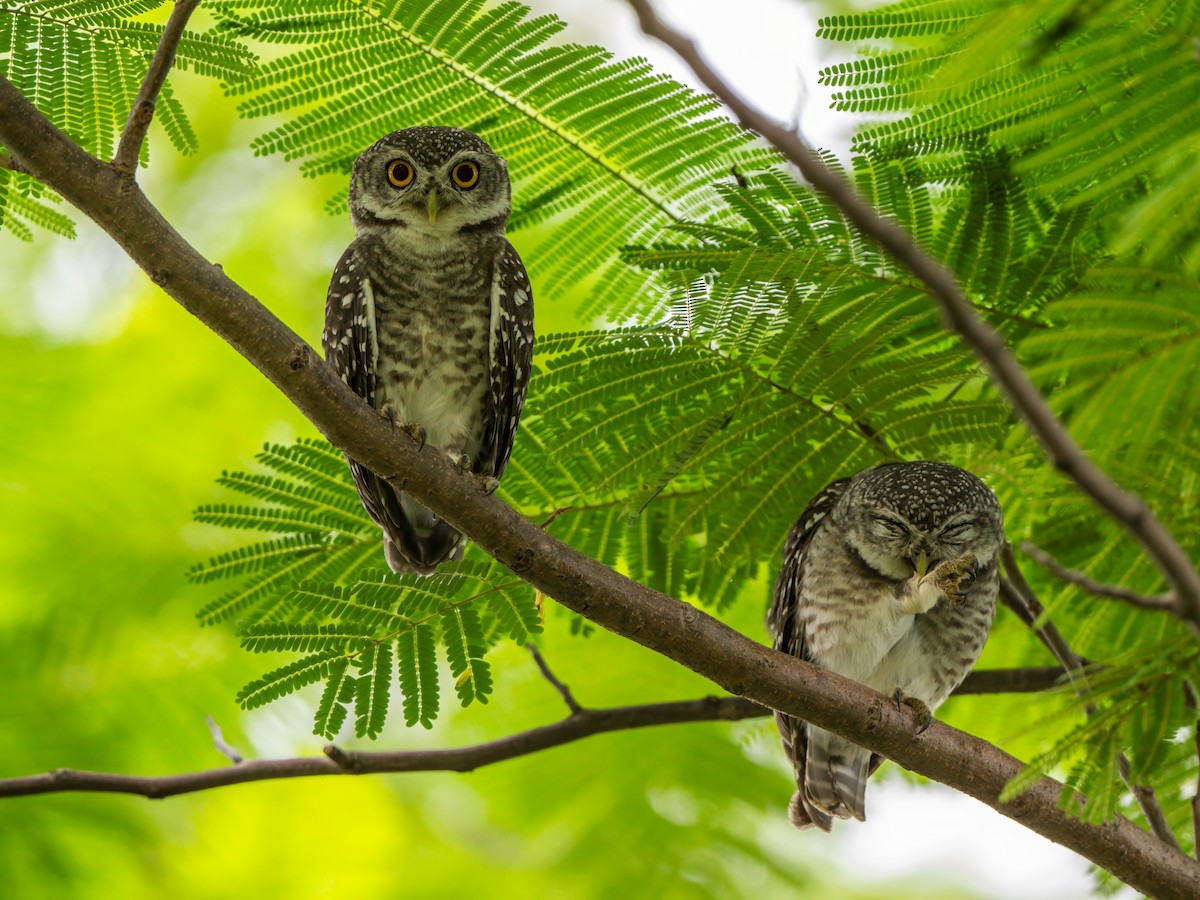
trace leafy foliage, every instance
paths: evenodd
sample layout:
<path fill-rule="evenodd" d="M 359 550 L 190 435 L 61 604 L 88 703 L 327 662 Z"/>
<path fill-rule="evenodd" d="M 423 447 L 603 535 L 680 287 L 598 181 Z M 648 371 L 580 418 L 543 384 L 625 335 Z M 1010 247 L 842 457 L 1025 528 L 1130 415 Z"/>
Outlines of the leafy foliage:
<path fill-rule="evenodd" d="M 834 95 L 836 108 L 867 114 L 908 113 L 859 130 L 854 145 L 878 154 L 908 156 L 914 148 L 953 156 L 984 141 L 991 147 L 1010 149 L 1018 159 L 1016 168 L 1042 195 L 1068 207 L 1101 199 L 1123 210 L 1105 227 L 1115 247 L 1154 262 L 1182 261 L 1187 271 L 1200 273 L 1200 244 L 1194 210 L 1180 201 L 1196 185 L 1200 163 L 1200 113 L 1192 99 L 1200 89 L 1200 70 L 1195 63 L 1195 40 L 1200 27 L 1200 7 L 1189 1 L 1154 3 L 1131 0 L 1086 4 L 1060 0 L 1007 4 L 952 2 L 932 4 L 902 3 L 859 14 L 822 19 L 819 33 L 832 40 L 871 41 L 877 48 L 862 59 L 826 70 L 823 82 L 843 89 Z M 915 37 L 932 39 L 908 46 Z"/>
<path fill-rule="evenodd" d="M 1195 723 L 1195 710 L 1187 708 L 1186 697 L 1194 697 L 1200 674 L 1200 651 L 1193 640 L 1179 639 L 1122 654 L 1105 666 L 1097 666 L 1076 676 L 1075 687 L 1083 692 L 1077 706 L 1086 710 L 1084 721 L 1063 739 L 1035 758 L 1005 789 L 1001 799 L 1009 800 L 1026 790 L 1053 768 L 1070 764 L 1070 778 L 1060 797 L 1060 806 L 1078 813 L 1085 820 L 1099 825 L 1114 818 L 1122 795 L 1118 756 L 1128 751 L 1129 781 L 1138 785 L 1195 779 L 1195 743 L 1184 738 Z M 1186 813 L 1176 808 L 1173 826 L 1186 831 Z M 1081 803 L 1077 791 L 1087 800 Z"/>
<path fill-rule="evenodd" d="M 517 193 L 552 217 L 571 215 L 563 242 L 600 231 L 545 282 L 595 266 L 620 239 L 624 262 L 662 287 L 657 296 L 618 300 L 602 311 L 627 324 L 540 338 L 534 387 L 504 491 L 530 517 L 570 508 L 551 528 L 574 546 L 661 590 L 727 609 L 778 552 L 787 529 L 807 500 L 827 481 L 884 459 L 947 458 L 990 478 L 1007 510 L 1010 532 L 1028 535 L 1098 578 L 1157 590 L 1150 566 L 1046 465 L 964 349 L 941 328 L 921 287 L 852 230 L 833 206 L 781 171 L 743 165 L 744 183 L 711 185 L 717 157 L 657 187 L 691 200 L 687 215 L 637 218 L 638 227 L 607 228 L 613 196 L 627 213 L 644 200 L 625 194 L 646 172 L 619 152 L 604 152 L 611 170 L 582 188 L 571 179 L 592 145 L 560 147 L 565 129 L 585 120 L 575 102 L 596 97 L 567 90 L 557 103 L 540 94 L 574 82 L 541 82 L 524 95 L 481 49 L 510 27 L 538 46 L 537 30 L 512 7 L 467 7 L 459 20 L 436 3 L 428 19 L 351 4 L 325 7 L 340 24 L 331 34 L 320 16 L 298 30 L 288 6 L 225 6 L 225 22 L 241 34 L 334 42 L 334 76 L 311 49 L 271 65 L 249 91 L 248 114 L 288 110 L 285 85 L 307 78 L 306 111 L 260 139 L 259 147 L 308 158 L 309 171 L 343 171 L 384 112 L 376 93 L 350 82 L 355 50 L 386 27 L 407 37 L 409 66 L 388 69 L 391 88 L 429 84 L 411 106 L 419 112 L 443 81 L 462 84 L 464 122 L 525 135 L 508 154 L 558 152 L 532 189 L 518 182 Z M 1195 397 L 1188 380 L 1197 334 L 1187 256 L 1132 242 L 1121 205 L 1094 202 L 1105 192 L 1136 208 L 1144 234 L 1155 209 L 1152 169 L 1191 152 L 1184 115 L 1151 143 L 1126 141 L 1126 123 L 1145 123 L 1138 101 L 1110 89 L 1136 69 L 1150 88 L 1178 49 L 1182 12 L 1154 29 L 1156 51 L 1133 45 L 1132 26 L 1109 12 L 1082 19 L 1046 45 L 1050 15 L 953 4 L 909 5 L 824 22 L 828 37 L 891 43 L 822 76 L 842 88 L 841 108 L 893 116 L 858 132 L 849 176 L 870 200 L 954 269 L 979 310 L 1018 347 L 1063 417 L 1119 479 L 1141 491 L 1180 535 L 1196 534 Z M 1126 674 L 1103 699 L 1100 713 L 1072 727 L 1060 717 L 1043 722 L 1044 746 L 1025 779 L 1052 768 L 1090 798 L 1082 813 L 1097 822 L 1110 816 L 1125 793 L 1116 756 L 1126 751 L 1138 776 L 1161 785 L 1169 815 L 1182 822 L 1186 755 L 1147 725 L 1136 698 L 1177 705 L 1183 691 L 1183 669 L 1130 669 L 1113 653 L 1192 645 L 1166 617 L 1094 601 L 1034 576 L 1052 615 L 1080 651 Z M 456 613 L 442 627 L 451 669 L 464 702 L 488 689 L 470 613 Z M 297 529 L 288 545 L 254 545 L 242 557 L 213 560 L 214 571 L 257 564 L 278 549 L 303 568 L 314 565 L 321 537 Z M 1064 84 L 1079 84 L 1081 66 L 1108 117 L 1062 102 Z M 285 637 L 320 667 L 323 641 L 348 637 L 305 630 Z M 266 608 L 340 609 L 365 583 L 321 601 L 267 601 Z M 548 69 L 586 65 L 578 48 L 532 51 Z M 1024 36 L 1010 51 L 979 46 L 996 26 Z M 333 716 L 350 689 L 328 687 L 318 715 Z M 478 47 L 449 26 L 483 16 Z M 421 694 L 418 673 L 401 653 L 407 696 Z M 686 143 L 685 127 L 664 117 L 646 122 Z M 1130 149 L 1127 165 L 1111 166 L 1113 146 Z M 618 148 L 625 118 L 604 133 Z M 616 75 L 613 91 L 637 91 Z M 530 118 L 526 102 L 552 111 Z"/>
<path fill-rule="evenodd" d="M 163 27 L 137 19 L 161 7 L 165 0 L 32 0 L 0 6 L 0 75 L 10 81 L 55 124 L 87 151 L 103 159 L 111 158 L 149 62 L 159 42 Z M 58 200 L 34 180 L 0 169 L 0 227 L 23 239 L 32 239 L 30 224 L 64 235 L 73 235 L 72 222 L 50 205 Z M 212 77 L 235 81 L 246 72 L 254 57 L 241 45 L 224 34 L 186 32 L 178 47 L 175 66 Z M 186 113 L 168 82 L 163 86 L 154 115 L 176 149 L 183 153 L 194 153 L 198 142 Z M 148 158 L 143 145 L 142 163 Z"/>
<path fill-rule="evenodd" d="M 491 561 L 446 564 L 434 577 L 386 574 L 367 567 L 381 558 L 380 535 L 359 504 L 342 455 L 322 440 L 303 440 L 290 446 L 268 445 L 257 457 L 268 473 L 225 473 L 220 484 L 259 501 L 253 504 L 203 506 L 195 512 L 197 521 L 234 529 L 272 532 L 271 539 L 221 554 L 188 573 L 195 582 L 241 579 L 239 586 L 199 612 L 203 622 L 213 623 L 237 617 L 243 647 L 257 653 L 295 652 L 304 655 L 253 680 L 238 695 L 245 708 L 258 707 L 321 680 L 326 684 L 315 714 L 314 732 L 333 738 L 340 730 L 353 703 L 357 736 L 377 737 L 386 720 L 394 670 L 398 673 L 406 724 L 430 727 L 440 708 L 437 647 L 442 644 L 461 704 L 486 703 L 493 686 L 487 651 L 505 636 L 523 644 L 543 627 L 532 589 Z"/>
<path fill-rule="evenodd" d="M 787 527 L 825 482 L 886 458 L 944 458 L 982 474 L 1002 498 L 1011 538 L 1031 537 L 1073 568 L 1149 593 L 1164 589 L 1153 566 L 1049 466 L 958 342 L 943 332 L 921 287 L 718 114 L 714 104 L 635 62 L 615 62 L 603 49 L 553 43 L 561 23 L 508 2 L 221 0 L 214 7 L 222 31 L 185 39 L 180 64 L 223 79 L 247 116 L 275 118 L 255 149 L 302 160 L 305 173 L 344 175 L 360 149 L 399 124 L 452 122 L 479 130 L 511 161 L 517 206 L 513 229 L 527 229 L 539 299 L 574 289 L 592 294 L 586 312 L 621 327 L 586 324 L 539 340 L 536 380 L 503 492 L 531 518 L 562 513 L 549 528 L 576 547 L 659 589 L 729 611 L 773 565 Z M 1195 52 L 1200 10 L 1194 2 L 904 2 L 822 22 L 824 36 L 861 45 L 861 58 L 824 71 L 840 109 L 872 118 L 856 135 L 848 174 L 862 193 L 956 271 L 975 306 L 1007 336 L 1071 430 L 1118 481 L 1146 498 L 1195 558 L 1200 557 L 1200 420 L 1192 374 L 1196 369 L 1200 252 L 1194 196 L 1200 174 Z M 358 735 L 377 736 L 398 682 L 405 722 L 429 727 L 440 711 L 439 653 L 464 705 L 493 694 L 488 651 L 507 636 L 520 644 L 541 627 L 531 590 L 495 565 L 475 557 L 426 579 L 378 573 L 379 537 L 359 507 L 340 454 L 320 441 L 265 449 L 260 472 L 225 474 L 219 482 L 241 501 L 200 508 L 199 522 L 255 533 L 255 540 L 192 569 L 193 580 L 237 583 L 200 612 L 205 623 L 234 620 L 247 650 L 294 655 L 243 689 L 240 700 L 252 707 L 323 681 L 314 730 L 334 736 L 354 717 Z M 1098 663 L 1087 675 L 1087 699 L 1060 715 L 1061 697 L 1027 703 L 998 739 L 1033 726 L 1038 752 L 1012 793 L 1046 770 L 1068 780 L 1063 803 L 1094 822 L 1131 810 L 1117 755 L 1126 754 L 1133 782 L 1153 785 L 1182 843 L 1196 768 L 1186 690 L 1197 690 L 1195 639 L 1166 616 L 1096 599 L 1032 570 L 1033 586 L 1076 650 Z M 138 19 L 157 2 L 24 3 L 0 10 L 0 69 L 91 152 L 109 154 L 158 32 Z M 0 224 L 25 238 L 36 225 L 69 231 L 40 185 L 0 168 Z M 988 655 L 994 662 L 1042 662 L 1033 639 L 1002 614 Z M 186 118 L 167 92 L 158 117 L 180 150 L 193 147 Z M 242 41 L 255 42 L 274 57 L 247 80 Z M 955 720 L 995 729 L 989 706 Z M 746 185 L 726 176 L 736 162 Z"/>
<path fill-rule="evenodd" d="M 304 160 L 305 173 L 348 175 L 354 157 L 382 135 L 404 125 L 449 123 L 479 131 L 508 160 L 516 199 L 512 229 L 553 221 L 555 228 L 525 257 L 538 282 L 551 293 L 578 282 L 597 292 L 589 311 L 619 316 L 625 304 L 606 301 L 634 293 L 642 280 L 614 265 L 621 245 L 647 239 L 669 224 L 705 217 L 718 207 L 711 185 L 736 162 L 765 158 L 749 146 L 747 134 L 714 114 L 716 103 L 655 72 L 643 61 L 617 61 L 603 48 L 552 42 L 564 24 L 554 16 L 531 17 L 520 3 L 449 0 L 221 0 L 212 6 L 229 34 L 302 47 L 266 64 L 249 80 L 232 85 L 247 117 L 292 115 L 256 140 L 255 150 Z M 341 212 L 345 205 L 345 190 L 330 205 Z"/>

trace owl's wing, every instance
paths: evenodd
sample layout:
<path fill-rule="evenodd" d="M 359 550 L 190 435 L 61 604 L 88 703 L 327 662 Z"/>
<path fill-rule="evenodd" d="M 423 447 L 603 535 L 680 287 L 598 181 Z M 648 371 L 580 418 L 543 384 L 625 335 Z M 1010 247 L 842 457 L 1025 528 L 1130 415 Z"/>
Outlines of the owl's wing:
<path fill-rule="evenodd" d="M 774 637 L 774 649 L 806 660 L 810 659 L 804 628 L 798 616 L 800 590 L 808 560 L 809 548 L 816 530 L 831 511 L 850 483 L 850 477 L 831 482 L 806 507 L 789 532 L 782 558 L 782 566 L 776 582 L 773 599 L 766 621 L 767 627 Z M 807 738 L 804 721 L 776 711 L 775 719 L 786 754 L 795 769 L 798 786 L 803 786 L 807 753 Z M 806 802 L 804 792 L 798 789 L 789 807 L 790 820 L 798 828 L 807 828 L 815 825 L 825 831 L 831 830 L 832 816 Z"/>
<path fill-rule="evenodd" d="M 534 338 L 533 300 L 530 281 L 519 255 L 507 240 L 503 240 L 494 261 L 491 295 L 491 318 L 489 412 L 475 471 L 500 479 L 511 453 L 530 378 Z"/>
<path fill-rule="evenodd" d="M 775 586 L 773 601 L 767 616 L 766 625 L 775 638 L 774 648 L 806 660 L 809 658 L 802 627 L 797 622 L 799 584 L 803 576 L 808 549 L 816 530 L 845 491 L 851 480 L 845 477 L 829 484 L 810 501 L 790 530 L 782 556 L 782 567 Z"/>
<path fill-rule="evenodd" d="M 326 359 L 348 386 L 374 408 L 376 404 L 376 366 L 378 351 L 373 291 L 352 244 L 342 256 L 334 270 L 327 295 L 325 326 L 322 337 Z M 347 460 L 360 499 L 369 516 L 396 543 L 400 543 L 411 530 L 394 489 L 371 471 L 347 456 Z"/>
<path fill-rule="evenodd" d="M 327 360 L 346 384 L 374 408 L 375 402 L 377 345 L 373 296 L 352 244 L 341 257 L 333 272 L 327 295 L 325 325 L 322 342 Z"/>

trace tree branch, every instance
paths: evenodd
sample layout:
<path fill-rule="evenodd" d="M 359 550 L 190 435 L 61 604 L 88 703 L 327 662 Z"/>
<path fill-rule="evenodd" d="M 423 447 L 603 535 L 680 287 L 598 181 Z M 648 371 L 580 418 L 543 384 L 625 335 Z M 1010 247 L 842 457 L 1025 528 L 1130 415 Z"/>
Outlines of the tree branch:
<path fill-rule="evenodd" d="M 229 759 L 232 763 L 237 764 L 244 762 L 244 758 L 237 749 L 228 744 L 225 740 L 221 728 L 210 714 L 204 718 L 211 733 L 214 748 Z"/>
<path fill-rule="evenodd" d="M 1171 610 L 1200 634 L 1200 573 L 1174 538 L 1139 496 L 1122 489 L 1087 457 L 1065 428 L 1004 343 L 1004 339 L 975 313 L 952 273 L 926 253 L 904 229 L 877 212 L 847 181 L 827 166 L 794 132 L 785 129 L 740 98 L 703 59 L 694 43 L 659 19 L 648 0 L 628 0 L 644 32 L 672 48 L 715 96 L 728 106 L 744 126 L 758 133 L 798 167 L 805 178 L 832 201 L 863 235 L 870 237 L 924 284 L 938 303 L 948 327 L 958 333 L 988 369 L 992 379 L 1007 395 L 1009 402 L 1037 438 L 1050 460 L 1139 542 L 1172 587 L 1179 602 Z"/>
<path fill-rule="evenodd" d="M 1002 583 L 1002 592 L 1011 608 L 1024 607 L 1024 613 L 1018 611 L 1018 615 L 1028 624 L 1059 661 L 1077 695 L 1084 700 L 1085 716 L 1090 719 L 1097 713 L 1096 703 L 1086 700 L 1089 690 L 1084 669 L 1088 662 L 1073 651 L 1054 623 L 1044 618 L 1045 610 L 1024 577 L 1010 545 L 1006 543 L 1002 552 L 1002 561 L 1013 583 L 1009 584 Z M 1131 778 L 1131 765 L 1123 751 L 1117 757 L 1119 775 L 1137 803 L 1153 833 L 1169 846 L 1179 851 L 1180 845 L 1158 801 L 1156 793 L 1151 785 L 1134 783 Z"/>
<path fill-rule="evenodd" d="M 536 646 L 530 642 L 528 649 L 542 675 L 559 693 L 572 715 L 580 714 L 584 711 L 582 706 L 577 702 L 568 686 L 559 680 L 550 669 Z"/>
<path fill-rule="evenodd" d="M 0 167 L 17 173 L 25 174 L 26 170 L 14 157 L 7 153 L 0 153 Z"/>
<path fill-rule="evenodd" d="M 158 97 L 173 64 L 178 46 L 189 18 L 199 4 L 201 0 L 176 0 L 175 4 L 129 114 L 112 163 L 117 170 L 131 176 L 135 172 L 145 136 L 153 117 Z"/>
<path fill-rule="evenodd" d="M 543 673 L 565 695 L 571 714 L 558 722 L 485 743 L 460 748 L 413 751 L 349 751 L 332 744 L 325 746 L 325 759 L 311 757 L 246 761 L 225 742 L 211 716 L 207 718 L 217 748 L 237 765 L 172 776 L 136 776 L 65 769 L 29 776 L 0 779 L 0 798 L 69 791 L 130 793 L 156 799 L 229 785 L 286 778 L 346 774 L 393 773 L 421 771 L 468 771 L 566 744 L 601 733 L 703 721 L 729 721 L 770 716 L 772 711 L 744 697 L 708 697 L 692 700 L 590 710 L 580 706 L 534 652 Z M 999 669 L 972 672 L 954 695 L 1014 693 L 1044 690 L 1054 685 L 1059 673 L 1057 669 Z"/>
<path fill-rule="evenodd" d="M 916 772 L 965 792 L 1037 832 L 1072 849 L 1144 893 L 1161 897 L 1190 897 L 1200 879 L 1200 863 L 1174 851 L 1124 817 L 1098 827 L 1074 818 L 1057 806 L 1062 784 L 1045 777 L 1019 798 L 1001 804 L 998 795 L 1023 764 L 995 746 L 938 722 L 917 736 L 915 714 L 871 689 L 754 642 L 703 611 L 639 584 L 566 545 L 491 495 L 441 453 L 420 453 L 416 442 L 371 410 L 303 340 L 180 236 L 128 177 L 85 153 L 33 107 L 7 80 L 0 78 L 0 140 L 41 180 L 108 232 L 161 288 L 254 364 L 336 446 L 434 512 L 527 582 L 597 624 L 672 659 L 735 694 L 822 727 Z M 222 770 L 226 779 L 254 762 Z M 316 770 L 333 762 L 315 760 Z"/>
<path fill-rule="evenodd" d="M 1059 579 L 1075 585 L 1094 595 L 1119 599 L 1143 609 L 1166 611 L 1176 611 L 1177 604 L 1173 595 L 1147 596 L 1120 586 L 1111 585 L 1096 581 L 1084 573 L 1077 570 L 1066 568 L 1049 554 L 1030 542 L 1026 541 L 1020 544 L 1021 551 L 1044 567 Z"/>
<path fill-rule="evenodd" d="M 736 697 L 709 697 L 698 700 L 596 710 L 581 710 L 556 723 L 488 742 L 460 748 L 408 751 L 348 751 L 331 744 L 325 748 L 326 756 L 244 761 L 237 765 L 172 776 L 150 777 L 62 769 L 38 775 L 0 780 L 0 798 L 67 791 L 113 792 L 135 794 L 156 799 L 228 785 L 275 779 L 312 776 L 429 771 L 468 771 L 537 752 L 605 732 L 688 722 L 739 719 L 769 715 L 769 711 L 751 701 Z"/>

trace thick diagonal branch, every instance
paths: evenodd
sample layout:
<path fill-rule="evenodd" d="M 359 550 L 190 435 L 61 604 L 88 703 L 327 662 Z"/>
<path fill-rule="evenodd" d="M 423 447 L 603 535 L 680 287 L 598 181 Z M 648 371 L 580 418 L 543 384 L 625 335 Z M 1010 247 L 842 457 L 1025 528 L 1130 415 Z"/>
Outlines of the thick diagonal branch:
<path fill-rule="evenodd" d="M 1084 823 L 1057 807 L 1062 784 L 1044 777 L 1021 797 L 1004 804 L 998 799 L 1003 788 L 1022 768 L 1019 761 L 987 742 L 938 723 L 917 737 L 914 715 L 874 691 L 752 641 L 706 613 L 639 584 L 566 545 L 488 493 L 443 454 L 419 452 L 416 442 L 393 428 L 352 392 L 312 348 L 222 271 L 192 248 L 127 177 L 85 153 L 34 108 L 8 81 L 0 77 L 0 140 L 40 179 L 107 231 L 162 289 L 256 366 L 336 446 L 430 509 L 527 582 L 597 624 L 677 661 L 736 695 L 811 722 L 928 777 L 965 792 L 1037 832 L 1072 849 L 1143 892 L 1159 897 L 1188 897 L 1200 879 L 1200 863 L 1174 851 L 1123 817 L 1101 827 Z"/>
<path fill-rule="evenodd" d="M 136 170 L 144 139 L 153 117 L 158 98 L 175 58 L 176 52 L 189 18 L 199 4 L 201 0 L 177 0 L 161 37 L 129 114 L 112 163 L 115 168 L 130 175 Z"/>
<path fill-rule="evenodd" d="M 903 228 L 880 214 L 795 134 L 777 124 L 739 97 L 706 62 L 692 42 L 659 19 L 648 0 L 629 0 L 644 32 L 671 47 L 692 69 L 708 89 L 727 105 L 743 125 L 761 135 L 795 165 L 816 189 L 828 197 L 860 232 L 873 240 L 924 283 L 938 303 L 946 323 L 970 346 L 1041 444 L 1049 459 L 1138 541 L 1172 587 L 1177 598 L 1171 610 L 1200 632 L 1200 573 L 1173 536 L 1139 496 L 1122 489 L 1087 457 L 1065 428 L 1005 344 L 1003 338 L 975 313 L 952 273 L 923 250 Z"/>

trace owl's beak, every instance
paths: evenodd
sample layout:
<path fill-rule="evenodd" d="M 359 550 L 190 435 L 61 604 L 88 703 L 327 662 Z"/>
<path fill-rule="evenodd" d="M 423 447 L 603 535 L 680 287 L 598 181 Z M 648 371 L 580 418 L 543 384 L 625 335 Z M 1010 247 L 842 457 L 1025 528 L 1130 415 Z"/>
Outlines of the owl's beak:
<path fill-rule="evenodd" d="M 925 577 L 928 567 L 929 560 L 927 553 L 922 552 L 917 556 L 913 562 L 916 573 L 919 580 Z"/>
<path fill-rule="evenodd" d="M 436 191 L 431 191 L 428 196 L 427 201 L 427 209 L 430 224 L 434 224 L 436 219 L 437 213 L 439 208 L 438 195 Z"/>

